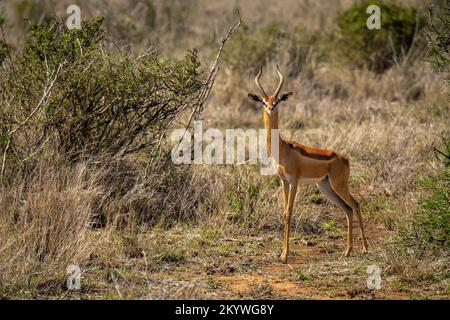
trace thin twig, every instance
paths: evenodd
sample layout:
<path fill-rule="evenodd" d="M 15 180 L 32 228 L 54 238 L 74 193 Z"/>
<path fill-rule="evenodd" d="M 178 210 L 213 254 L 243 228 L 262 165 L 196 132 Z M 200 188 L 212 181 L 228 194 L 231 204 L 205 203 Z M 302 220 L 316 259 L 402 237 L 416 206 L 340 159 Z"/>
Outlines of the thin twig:
<path fill-rule="evenodd" d="M 398 57 L 396 49 L 391 36 L 391 35 L 390 31 L 388 34 L 388 38 L 389 44 L 390 45 L 393 52 L 393 56 L 394 62 L 397 66 L 401 66 L 400 65 L 398 61 Z"/>
<path fill-rule="evenodd" d="M 243 21 L 238 10 L 239 20 L 237 24 L 231 27 L 225 36 L 221 40 L 219 49 L 216 55 L 216 57 L 206 81 L 204 87 L 200 93 L 198 98 L 199 100 L 191 114 L 187 123 L 185 127 L 185 131 L 181 137 L 178 143 L 179 143 L 183 140 L 191 125 L 194 118 L 197 119 L 203 110 L 207 99 L 215 82 L 215 80 L 218 70 L 220 58 L 222 54 L 224 47 L 226 43 L 237 30 Z M 161 144 L 163 140 L 164 134 L 163 134 L 157 145 L 155 150 L 159 150 L 157 155 L 160 155 L 161 151 Z"/>
<path fill-rule="evenodd" d="M 222 38 L 220 47 L 217 53 L 215 61 L 206 82 L 206 86 L 202 91 L 200 95 L 200 100 L 192 112 L 186 127 L 185 133 L 183 135 L 180 140 L 181 141 L 191 125 L 194 118 L 197 119 L 201 112 L 203 111 L 205 103 L 208 97 L 215 82 L 216 75 L 217 75 L 220 58 L 226 43 L 229 39 L 237 30 L 241 26 L 242 20 L 238 10 L 239 22 L 235 26 L 231 27 L 226 35 Z"/>
<path fill-rule="evenodd" d="M 158 49 L 155 49 L 150 47 L 150 48 L 147 49 L 144 53 L 140 55 L 131 62 L 135 63 L 140 60 L 148 56 L 150 56 L 156 53 L 157 51 L 158 53 Z"/>
<path fill-rule="evenodd" d="M 202 91 L 200 103 L 195 108 L 193 113 L 196 117 L 200 114 L 204 107 L 206 101 L 215 82 L 215 80 L 218 70 L 220 58 L 226 43 L 229 39 L 237 30 L 241 26 L 242 20 L 238 10 L 239 22 L 235 26 L 231 27 L 226 35 L 222 38 L 220 47 L 217 53 L 215 61 L 213 66 L 208 77 L 206 84 L 206 88 Z M 188 121 L 188 126 L 190 123 Z"/>
<path fill-rule="evenodd" d="M 7 154 L 11 146 L 12 139 L 14 134 L 24 126 L 28 123 L 28 122 L 35 114 L 41 107 L 46 100 L 54 85 L 58 77 L 59 72 L 62 66 L 60 63 L 54 77 L 50 82 L 45 85 L 43 94 L 37 105 L 35 107 L 25 120 L 19 123 L 19 125 L 8 133 L 8 138 L 5 149 L 3 154 L 1 171 L 0 172 L 0 177 L 3 183 L 5 171 Z"/>
<path fill-rule="evenodd" d="M 416 15 L 416 19 L 415 30 L 413 36 L 412 41 L 407 54 L 404 58 L 402 64 L 402 66 L 405 66 L 410 57 L 416 42 L 417 36 L 419 29 L 419 13 L 417 10 Z"/>

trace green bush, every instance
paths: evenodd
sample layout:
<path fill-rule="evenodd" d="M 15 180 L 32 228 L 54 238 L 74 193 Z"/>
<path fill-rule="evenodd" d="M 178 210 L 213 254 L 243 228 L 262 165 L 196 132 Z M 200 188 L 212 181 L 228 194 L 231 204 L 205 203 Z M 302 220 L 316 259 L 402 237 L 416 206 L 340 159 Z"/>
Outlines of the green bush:
<path fill-rule="evenodd" d="M 300 26 L 296 26 L 288 28 L 278 21 L 272 21 L 257 31 L 253 31 L 245 25 L 231 40 L 229 44 L 224 51 L 223 60 L 225 64 L 234 69 L 239 71 L 246 70 L 257 72 L 259 67 L 273 60 L 279 63 L 285 62 L 288 66 L 289 76 L 297 76 L 303 69 L 307 62 L 313 46 L 318 46 L 317 37 L 306 31 L 306 29 Z"/>
<path fill-rule="evenodd" d="M 182 61 L 172 61 L 160 56 L 156 50 L 138 58 L 134 58 L 123 53 L 114 51 L 105 40 L 102 28 L 102 17 L 84 22 L 81 29 L 68 30 L 62 20 L 54 20 L 47 24 L 32 27 L 22 52 L 13 58 L 11 66 L 2 65 L 0 86 L 0 150 L 2 155 L 6 153 L 10 170 L 17 165 L 23 165 L 41 151 L 54 150 L 65 155 L 70 159 L 86 156 L 127 154 L 147 148 L 151 150 L 155 147 L 167 128 L 182 111 L 195 107 L 199 102 L 203 84 L 199 69 L 200 64 L 195 51 L 188 51 Z"/>
<path fill-rule="evenodd" d="M 425 252 L 430 251 L 435 252 L 448 251 L 450 247 L 450 138 L 443 138 L 444 150 L 436 150 L 436 154 L 442 162 L 444 167 L 438 175 L 423 179 L 422 183 L 425 188 L 431 192 L 431 195 L 422 200 L 420 208 L 413 218 L 411 229 L 402 231 L 401 234 L 403 241 L 408 247 L 413 247 L 420 250 L 418 252 Z"/>
<path fill-rule="evenodd" d="M 257 32 L 252 32 L 247 26 L 243 26 L 241 30 L 237 32 L 233 39 L 230 42 L 228 46 L 224 51 L 223 60 L 226 64 L 238 70 L 256 70 L 268 60 L 272 59 L 278 51 L 278 45 L 285 36 L 281 23 L 276 21 L 268 24 L 262 28 Z"/>
<path fill-rule="evenodd" d="M 448 135 L 442 138 L 442 148 L 434 148 L 435 154 L 438 159 L 442 164 L 443 168 L 434 175 L 426 177 L 421 181 L 423 186 L 430 194 L 420 202 L 420 206 L 414 215 L 412 220 L 412 224 L 410 228 L 400 228 L 399 233 L 395 238 L 394 243 L 400 246 L 403 250 L 407 248 L 412 249 L 413 256 L 420 256 L 426 254 L 434 255 L 437 259 L 445 261 L 449 256 L 450 251 L 450 138 Z M 427 35 L 428 45 L 428 49 L 427 55 L 431 62 L 441 71 L 448 71 L 449 61 L 448 49 L 450 30 L 450 0 L 438 0 L 438 6 L 433 7 L 437 10 L 437 18 L 431 14 L 431 25 L 430 31 Z M 447 267 L 443 277 L 448 277 L 448 269 Z"/>
<path fill-rule="evenodd" d="M 423 18 L 418 15 L 418 11 L 412 7 L 406 7 L 389 2 L 373 1 L 363 1 L 365 2 L 355 4 L 349 9 L 341 13 L 337 19 L 337 23 L 339 30 L 340 42 L 339 46 L 341 58 L 356 67 L 361 68 L 366 68 L 378 73 L 382 73 L 396 63 L 401 63 L 407 57 L 414 40 L 415 35 L 418 35 L 421 27 Z M 369 16 L 366 12 L 367 7 L 371 5 L 376 5 L 380 7 L 381 17 L 381 29 L 368 29 L 366 24 Z"/>
<path fill-rule="evenodd" d="M 450 0 L 438 0 L 437 6 L 434 7 L 435 11 L 433 17 L 432 15 L 430 30 L 427 34 L 428 49 L 427 56 L 430 62 L 434 64 L 441 72 L 450 72 L 450 54 L 449 50 L 450 42 Z"/>

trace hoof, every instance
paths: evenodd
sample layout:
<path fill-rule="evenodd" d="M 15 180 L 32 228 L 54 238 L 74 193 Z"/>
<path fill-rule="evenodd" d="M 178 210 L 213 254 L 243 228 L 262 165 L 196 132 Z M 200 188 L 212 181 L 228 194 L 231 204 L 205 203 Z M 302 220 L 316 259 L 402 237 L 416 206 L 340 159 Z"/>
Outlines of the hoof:
<path fill-rule="evenodd" d="M 364 254 L 368 253 L 368 246 L 366 242 L 364 242 L 363 245 L 362 251 Z"/>
<path fill-rule="evenodd" d="M 288 260 L 287 255 L 282 254 L 280 257 L 280 262 L 284 264 L 288 264 L 287 263 Z"/>

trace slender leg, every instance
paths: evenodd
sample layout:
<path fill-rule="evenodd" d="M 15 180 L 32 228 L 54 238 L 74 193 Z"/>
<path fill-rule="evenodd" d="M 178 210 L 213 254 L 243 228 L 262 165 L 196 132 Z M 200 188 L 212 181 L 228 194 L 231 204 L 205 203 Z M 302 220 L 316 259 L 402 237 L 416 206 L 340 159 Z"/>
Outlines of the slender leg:
<path fill-rule="evenodd" d="M 346 250 L 344 254 L 345 256 L 349 256 L 349 255 L 353 248 L 353 214 L 352 212 L 348 212 L 346 215 L 347 219 L 348 232 L 347 237 L 347 246 Z"/>
<path fill-rule="evenodd" d="M 361 213 L 359 209 L 359 207 L 357 211 L 356 209 L 356 213 L 359 221 L 361 234 L 363 245 L 363 251 L 365 254 L 368 250 L 368 246 L 367 241 L 365 235 L 362 218 Z"/>
<path fill-rule="evenodd" d="M 287 210 L 289 195 L 289 184 L 287 180 L 281 179 L 282 181 L 283 186 L 284 202 L 283 213 L 285 214 Z"/>
<path fill-rule="evenodd" d="M 332 166 L 330 167 L 330 171 L 326 179 L 325 179 L 318 184 L 319 188 L 327 197 L 331 201 L 343 209 L 346 213 L 348 228 L 348 241 L 346 250 L 344 254 L 348 256 L 352 250 L 353 246 L 353 214 L 357 215 L 360 225 L 361 234 L 363 243 L 363 251 L 367 252 L 367 242 L 365 236 L 362 218 L 358 203 L 351 195 L 348 187 L 349 169 L 348 162 L 337 162 Z"/>
<path fill-rule="evenodd" d="M 280 258 L 283 263 L 287 263 L 287 260 L 289 252 L 289 232 L 290 222 L 293 206 L 297 191 L 298 181 L 296 180 L 290 184 L 288 201 L 288 205 L 285 211 L 284 230 L 284 243 L 283 250 L 282 254 Z"/>
<path fill-rule="evenodd" d="M 343 208 L 346 214 L 348 231 L 347 234 L 347 246 L 344 255 L 348 257 L 353 248 L 353 212 L 358 212 L 358 204 L 349 193 L 347 181 L 343 179 L 339 179 L 339 177 L 334 177 L 336 178 L 331 177 L 331 185 L 333 189 L 336 194 L 344 203 Z"/>

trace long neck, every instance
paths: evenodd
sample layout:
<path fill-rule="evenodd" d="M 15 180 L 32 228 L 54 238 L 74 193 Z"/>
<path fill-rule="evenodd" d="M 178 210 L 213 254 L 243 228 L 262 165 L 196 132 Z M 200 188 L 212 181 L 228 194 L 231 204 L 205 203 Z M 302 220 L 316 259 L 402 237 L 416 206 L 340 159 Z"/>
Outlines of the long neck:
<path fill-rule="evenodd" d="M 271 115 L 269 115 L 265 112 L 263 112 L 264 116 L 264 125 L 266 132 L 267 145 L 268 149 L 268 153 L 272 155 L 272 129 L 279 129 L 278 124 L 278 111 L 276 111 Z M 282 141 L 279 134 L 278 133 L 279 146 L 281 149 Z"/>

